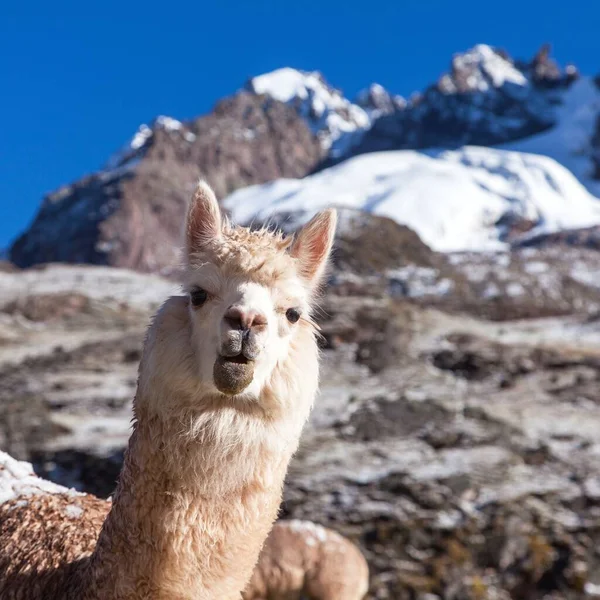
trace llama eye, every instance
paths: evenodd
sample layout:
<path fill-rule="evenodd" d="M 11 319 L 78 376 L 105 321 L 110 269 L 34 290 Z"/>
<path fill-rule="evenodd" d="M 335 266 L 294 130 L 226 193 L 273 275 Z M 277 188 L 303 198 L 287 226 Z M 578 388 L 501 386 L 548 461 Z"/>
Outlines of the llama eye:
<path fill-rule="evenodd" d="M 208 298 L 208 293 L 204 290 L 200 288 L 195 288 L 191 290 L 190 295 L 192 305 L 196 307 L 202 306 Z"/>
<path fill-rule="evenodd" d="M 286 317 L 290 323 L 296 323 L 300 318 L 300 313 L 297 309 L 291 308 L 286 311 Z"/>

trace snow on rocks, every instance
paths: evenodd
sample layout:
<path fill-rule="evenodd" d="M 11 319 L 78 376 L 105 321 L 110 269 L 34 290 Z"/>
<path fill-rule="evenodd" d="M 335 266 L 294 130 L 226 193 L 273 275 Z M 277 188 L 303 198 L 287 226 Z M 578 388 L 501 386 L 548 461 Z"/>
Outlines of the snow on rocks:
<path fill-rule="evenodd" d="M 360 91 L 357 96 L 356 104 L 365 110 L 372 120 L 380 116 L 392 113 L 396 110 L 400 110 L 406 107 L 407 103 L 405 99 L 398 95 L 393 95 L 380 84 L 374 83 L 367 88 Z"/>
<path fill-rule="evenodd" d="M 64 487 L 38 477 L 34 472 L 31 463 L 16 460 L 4 452 L 0 451 L 0 503 L 2 503 L 20 497 L 24 497 L 46 493 L 58 493 L 67 494 L 75 496 L 80 494 L 74 490 L 70 489 Z"/>
<path fill-rule="evenodd" d="M 491 87 L 498 88 L 508 83 L 518 86 L 527 86 L 529 82 L 522 72 L 507 58 L 486 44 L 478 44 L 466 52 L 455 54 L 452 61 L 452 75 L 444 75 L 439 82 L 440 89 L 446 93 L 457 93 L 469 91 L 487 92 Z"/>
<path fill-rule="evenodd" d="M 122 303 L 144 310 L 154 310 L 168 297 L 179 292 L 180 288 L 176 283 L 158 276 L 139 273 L 122 269 L 97 266 L 76 266 L 53 264 L 39 270 L 18 271 L 13 273 L 0 273 L 0 307 L 18 299 L 22 299 L 32 295 L 70 293 L 80 293 L 97 301 L 118 305 Z"/>
<path fill-rule="evenodd" d="M 311 129 L 319 138 L 324 149 L 334 156 L 344 153 L 353 143 L 358 135 L 370 126 L 371 120 L 368 113 L 361 107 L 352 103 L 338 90 L 330 86 L 319 72 L 305 72 L 290 68 L 283 68 L 252 78 L 247 85 L 250 91 L 260 95 L 264 94 L 282 102 L 293 105 L 301 116 L 305 119 Z"/>
<path fill-rule="evenodd" d="M 142 157 L 145 152 L 150 145 L 156 131 L 161 130 L 171 133 L 179 133 L 187 142 L 191 143 L 196 140 L 195 134 L 188 129 L 183 123 L 169 116 L 160 115 L 153 120 L 149 125 L 145 123 L 141 124 L 136 132 L 129 141 L 117 152 L 111 157 L 107 163 L 106 171 L 110 171 L 120 167 L 133 166 L 136 160 Z"/>

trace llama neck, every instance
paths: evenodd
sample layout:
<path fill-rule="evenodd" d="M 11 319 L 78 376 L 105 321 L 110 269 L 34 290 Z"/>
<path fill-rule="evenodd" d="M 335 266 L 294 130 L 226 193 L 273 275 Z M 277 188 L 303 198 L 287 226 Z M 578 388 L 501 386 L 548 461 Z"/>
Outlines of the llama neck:
<path fill-rule="evenodd" d="M 249 578 L 263 542 L 275 518 L 280 502 L 282 485 L 291 452 L 260 441 L 252 448 L 223 448 L 224 439 L 215 438 L 213 428 L 218 425 L 206 418 L 201 432 L 195 432 L 192 438 L 157 421 L 137 424 L 131 439 L 112 509 L 105 523 L 90 565 L 94 580 L 90 588 L 90 598 L 161 598 L 205 600 L 217 598 L 225 600 L 237 598 Z M 261 427 L 260 423 L 248 421 L 248 415 L 229 414 L 229 428 Z"/>
<path fill-rule="evenodd" d="M 243 404 L 203 395 L 197 381 L 195 355 L 190 343 L 190 326 L 187 300 L 173 297 L 163 305 L 147 335 L 134 407 L 136 419 L 113 504 L 85 573 L 80 572 L 86 592 L 75 597 L 83 599 L 148 600 L 237 600 L 250 577 L 261 548 L 276 517 L 288 463 L 297 446 L 301 430 L 311 408 L 317 385 L 317 351 L 311 331 L 304 330 L 286 361 L 275 370 L 259 402 Z"/>

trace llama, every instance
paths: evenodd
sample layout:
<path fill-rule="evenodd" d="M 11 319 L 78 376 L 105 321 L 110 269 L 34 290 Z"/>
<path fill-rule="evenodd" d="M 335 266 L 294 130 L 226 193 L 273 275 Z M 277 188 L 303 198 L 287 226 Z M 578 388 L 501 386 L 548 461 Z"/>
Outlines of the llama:
<path fill-rule="evenodd" d="M 95 600 L 228 600 L 239 599 L 277 514 L 288 464 L 296 449 L 318 387 L 318 350 L 310 308 L 323 276 L 334 237 L 336 214 L 331 210 L 317 214 L 294 239 L 266 230 L 255 231 L 231 225 L 223 219 L 216 199 L 209 186 L 200 181 L 187 214 L 185 296 L 170 297 L 156 314 L 145 339 L 133 409 L 133 428 L 112 505 L 104 521 L 105 503 L 91 496 L 60 494 L 18 495 L 0 504 L 0 599 Z"/>
<path fill-rule="evenodd" d="M 264 545 L 252 576 L 243 594 L 244 600 L 289 600 L 293 598 L 308 598 L 312 600 L 362 600 L 368 591 L 369 579 L 369 571 L 367 562 L 357 547 L 345 538 L 333 531 L 307 521 L 290 520 L 277 522 L 273 527 Z"/>

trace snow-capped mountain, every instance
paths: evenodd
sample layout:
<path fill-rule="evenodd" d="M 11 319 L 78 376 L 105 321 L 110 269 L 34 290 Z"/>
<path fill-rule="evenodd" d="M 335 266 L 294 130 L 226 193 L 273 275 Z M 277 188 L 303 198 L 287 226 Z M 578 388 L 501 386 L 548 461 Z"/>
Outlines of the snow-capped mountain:
<path fill-rule="evenodd" d="M 323 156 L 322 148 L 301 117 L 286 104 L 245 92 L 219 102 L 212 113 L 185 123 L 166 117 L 159 117 L 148 125 L 142 125 L 122 149 L 109 159 L 106 168 L 60 188 L 45 197 L 32 224 L 10 247 L 10 260 L 21 267 L 50 262 L 87 263 L 125 267 L 146 271 L 169 273 L 178 264 L 181 235 L 181 216 L 199 176 L 206 176 L 221 198 L 238 188 L 283 177 L 299 177 L 312 169 Z"/>
<path fill-rule="evenodd" d="M 452 58 L 449 72 L 441 76 L 436 83 L 411 99 L 407 106 L 374 120 L 372 126 L 342 159 L 350 155 L 366 152 L 395 149 L 418 149 L 432 147 L 455 147 L 463 145 L 494 145 L 508 142 L 542 132 L 556 124 L 555 104 L 560 103 L 562 94 L 579 75 L 572 69 L 562 71 L 551 61 L 546 51 L 540 51 L 532 61 L 526 63 L 513 60 L 505 51 L 481 44 Z"/>
<path fill-rule="evenodd" d="M 355 135 L 345 154 L 329 154 L 323 166 L 339 165 L 298 181 L 280 181 L 234 193 L 224 204 L 241 220 L 264 219 L 275 213 L 300 217 L 328 204 L 352 207 L 391 217 L 415 229 L 427 243 L 438 250 L 492 250 L 566 229 L 600 226 L 598 207 L 600 203 L 600 91 L 597 80 L 580 76 L 572 65 L 563 70 L 549 56 L 549 47 L 543 47 L 530 62 L 515 61 L 505 52 L 482 44 L 453 57 L 450 69 L 437 83 L 409 102 L 398 101 L 384 88 L 374 85 L 359 94 L 357 104 L 364 108 L 372 122 L 371 127 Z M 397 149 L 422 150 L 422 153 L 393 151 Z M 356 158 L 376 151 L 374 157 Z"/>
<path fill-rule="evenodd" d="M 429 245 L 438 251 L 480 250 L 499 250 L 528 237 L 561 230 L 600 224 L 600 202 L 585 189 L 569 171 L 550 158 L 530 154 L 478 147 L 465 147 L 459 150 L 419 152 L 415 151 L 392 151 L 361 155 L 302 179 L 280 180 L 239 190 L 228 197 L 223 203 L 237 221 L 242 223 L 267 220 L 276 215 L 297 225 L 311 217 L 316 211 L 329 206 L 357 209 L 390 218 L 413 229 Z"/>
<path fill-rule="evenodd" d="M 311 129 L 318 137 L 323 147 L 333 157 L 342 156 L 353 144 L 357 143 L 361 133 L 371 126 L 371 118 L 369 112 L 345 98 L 341 92 L 329 85 L 319 72 L 305 72 L 290 68 L 283 68 L 251 79 L 246 87 L 256 94 L 269 96 L 279 101 L 289 104 L 304 118 Z"/>
<path fill-rule="evenodd" d="M 181 212 L 198 175 L 207 178 L 221 198 L 236 191 L 224 202 L 238 219 L 263 218 L 274 212 L 302 215 L 330 202 L 392 217 L 412 227 L 431 245 L 440 250 L 496 248 L 573 228 L 600 226 L 596 207 L 600 196 L 600 95 L 598 80 L 581 76 L 573 65 L 561 68 L 550 58 L 549 47 L 543 47 L 530 62 L 515 60 L 502 50 L 481 44 L 452 57 L 449 70 L 435 83 L 406 101 L 376 83 L 362 90 L 352 102 L 317 73 L 284 68 L 252 78 L 241 91 L 218 102 L 210 114 L 185 122 L 164 115 L 142 125 L 125 146 L 108 160 L 106 168 L 47 195 L 33 224 L 10 248 L 10 259 L 20 266 L 57 261 L 109 264 L 153 271 L 168 269 L 175 259 Z M 265 186 L 243 189 L 268 182 Z"/>
<path fill-rule="evenodd" d="M 291 104 L 330 149 L 322 166 L 326 167 L 365 152 L 400 149 L 455 148 L 467 145 L 499 146 L 508 149 L 549 156 L 572 171 L 596 195 L 600 195 L 596 182 L 600 173 L 600 91 L 597 80 L 580 76 L 576 68 L 570 64 L 563 70 L 551 59 L 549 46 L 543 46 L 530 62 L 514 60 L 504 51 L 482 43 L 464 52 L 454 55 L 448 72 L 442 75 L 436 83 L 407 101 L 375 83 L 358 93 L 355 103 L 351 103 L 327 83 L 319 73 L 304 73 L 290 69 L 283 69 L 252 79 L 251 89 Z M 343 119 L 348 114 L 361 118 Z M 335 128 L 341 118 L 344 126 Z M 314 115 L 324 115 L 316 121 Z"/>

